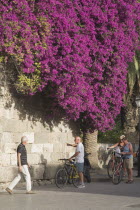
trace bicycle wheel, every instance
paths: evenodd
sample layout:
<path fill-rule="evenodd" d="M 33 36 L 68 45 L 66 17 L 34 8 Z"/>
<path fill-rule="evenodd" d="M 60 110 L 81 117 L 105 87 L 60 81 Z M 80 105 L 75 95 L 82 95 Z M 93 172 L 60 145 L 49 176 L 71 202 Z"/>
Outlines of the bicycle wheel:
<path fill-rule="evenodd" d="M 68 178 L 68 176 L 66 171 L 63 167 L 63 169 L 59 169 L 56 174 L 55 179 L 55 183 L 58 188 L 63 188 L 67 182 Z"/>
<path fill-rule="evenodd" d="M 112 179 L 113 184 L 117 185 L 118 184 L 122 181 L 123 174 L 123 170 L 122 167 L 117 169 L 116 169 L 113 174 Z"/>
<path fill-rule="evenodd" d="M 79 187 L 78 186 L 80 182 L 78 173 L 75 167 L 72 172 L 72 182 L 75 187 Z"/>
<path fill-rule="evenodd" d="M 115 164 L 115 161 L 114 160 L 110 160 L 107 166 L 107 173 L 109 178 L 112 178 Z"/>

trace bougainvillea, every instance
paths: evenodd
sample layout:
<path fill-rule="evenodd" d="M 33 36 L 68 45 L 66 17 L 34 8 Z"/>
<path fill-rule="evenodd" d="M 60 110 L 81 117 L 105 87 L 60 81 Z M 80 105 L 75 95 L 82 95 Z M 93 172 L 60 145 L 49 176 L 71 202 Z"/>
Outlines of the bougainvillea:
<path fill-rule="evenodd" d="M 137 25 L 140 19 L 140 4 L 135 0 L 62 0 L 22 0 L 24 1 L 16 0 L 12 1 L 2 0 L 2 5 L 1 9 L 2 15 L 2 28 L 0 42 L 2 47 L 2 51 L 14 56 L 18 60 L 21 71 L 27 79 L 32 75 L 38 75 L 37 79 L 38 83 L 37 88 L 32 89 L 29 84 L 26 87 L 31 95 L 38 91 L 46 91 L 49 87 L 49 93 L 65 111 L 68 117 L 75 120 L 81 117 L 86 121 L 87 127 L 102 130 L 109 129 L 114 123 L 114 119 L 120 111 L 120 109 L 123 104 L 123 96 L 126 92 L 126 79 L 128 62 L 132 61 L 135 50 L 139 44 L 138 38 Z M 22 80 L 23 85 L 27 83 Z M 16 56 L 20 55 L 21 60 Z"/>
<path fill-rule="evenodd" d="M 11 56 L 16 65 L 20 71 L 19 79 L 20 83 L 16 87 L 24 92 L 29 89 L 35 92 L 42 83 L 40 75 L 41 70 L 40 69 L 40 63 L 41 57 L 45 54 L 47 47 L 47 39 L 50 32 L 50 26 L 47 20 L 46 21 L 46 16 L 41 13 L 37 8 L 34 0 L 12 0 L 14 1 L 6 0 L 0 0 L 0 15 L 1 13 L 0 24 L 1 28 L 0 33 L 0 50 Z M 22 83 L 27 85 L 25 86 L 23 88 Z M 24 73 L 29 73 L 30 75 L 22 74 Z M 33 71 L 35 73 L 32 75 Z"/>

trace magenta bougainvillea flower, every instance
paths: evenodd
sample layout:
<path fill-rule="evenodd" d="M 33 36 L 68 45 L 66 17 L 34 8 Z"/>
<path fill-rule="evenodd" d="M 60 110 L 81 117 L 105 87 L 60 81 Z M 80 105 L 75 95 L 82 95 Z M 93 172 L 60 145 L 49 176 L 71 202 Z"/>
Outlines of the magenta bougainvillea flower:
<path fill-rule="evenodd" d="M 63 0 L 41 0 L 37 1 L 33 0 L 17 0 L 11 1 L 5 0 L 1 0 L 1 5 L 0 9 L 2 14 L 0 37 L 1 50 L 11 55 L 15 56 L 19 61 L 20 70 L 27 74 L 34 74 L 37 69 L 40 73 L 40 84 L 37 91 L 44 91 L 49 87 L 50 93 L 56 100 L 58 104 L 64 110 L 69 119 L 78 120 L 81 116 L 87 122 L 87 126 L 93 129 L 98 129 L 103 131 L 111 128 L 114 124 L 114 118 L 118 115 L 123 104 L 123 97 L 126 92 L 126 79 L 128 63 L 132 61 L 135 51 L 139 47 L 138 32 L 138 26 L 140 19 L 140 4 L 135 0 Z M 30 90 L 31 94 L 35 94 L 35 92 Z"/>

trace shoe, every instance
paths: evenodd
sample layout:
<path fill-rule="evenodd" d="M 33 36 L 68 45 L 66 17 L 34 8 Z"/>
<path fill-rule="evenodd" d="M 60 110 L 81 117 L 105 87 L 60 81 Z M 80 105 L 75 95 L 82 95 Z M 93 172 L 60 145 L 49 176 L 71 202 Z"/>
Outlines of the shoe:
<path fill-rule="evenodd" d="M 27 191 L 26 194 L 37 194 L 33 191 Z"/>
<path fill-rule="evenodd" d="M 125 183 L 130 184 L 134 182 L 134 180 L 129 180 Z"/>
<path fill-rule="evenodd" d="M 8 188 L 4 189 L 10 194 L 12 195 L 13 194 L 12 190 L 11 190 Z"/>
<path fill-rule="evenodd" d="M 79 185 L 78 188 L 85 188 L 85 185 Z"/>

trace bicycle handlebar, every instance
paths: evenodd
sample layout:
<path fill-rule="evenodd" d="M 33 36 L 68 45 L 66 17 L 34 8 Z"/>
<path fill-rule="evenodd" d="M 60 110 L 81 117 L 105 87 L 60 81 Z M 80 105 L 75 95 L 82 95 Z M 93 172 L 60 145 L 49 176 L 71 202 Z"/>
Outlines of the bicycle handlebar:
<path fill-rule="evenodd" d="M 57 159 L 60 160 L 70 160 L 68 159 L 64 159 L 66 158 L 62 159 Z"/>
<path fill-rule="evenodd" d="M 60 160 L 66 161 L 73 162 L 68 159 L 64 159 L 66 158 L 62 159 L 57 159 Z M 74 161 L 75 161 L 75 159 L 71 159 Z"/>

